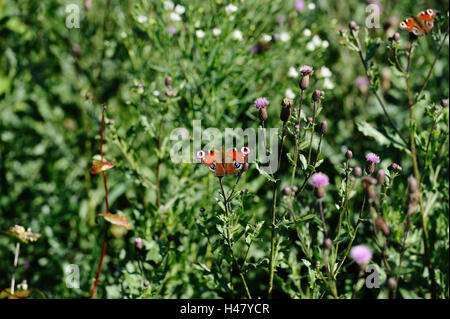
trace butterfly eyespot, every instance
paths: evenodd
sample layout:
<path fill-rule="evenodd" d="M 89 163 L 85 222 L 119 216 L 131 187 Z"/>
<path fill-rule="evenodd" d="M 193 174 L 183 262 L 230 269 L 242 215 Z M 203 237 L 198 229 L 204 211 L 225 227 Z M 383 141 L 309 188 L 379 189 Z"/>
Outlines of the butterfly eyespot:
<path fill-rule="evenodd" d="M 250 155 L 250 149 L 247 147 L 242 147 L 241 150 L 242 153 L 247 156 L 249 153 Z"/>
<path fill-rule="evenodd" d="M 234 165 L 235 168 L 239 168 L 241 165 L 241 163 L 237 162 L 235 162 Z"/>
<path fill-rule="evenodd" d="M 426 11 L 429 15 L 433 15 L 434 13 L 435 12 L 431 9 L 429 9 Z"/>
<path fill-rule="evenodd" d="M 214 163 L 209 166 L 209 167 L 211 170 L 215 170 L 216 169 L 216 165 Z"/>
<path fill-rule="evenodd" d="M 414 35 L 419 36 L 420 33 L 419 33 L 418 29 L 414 28 L 412 31 L 412 32 Z"/>
<path fill-rule="evenodd" d="M 203 151 L 198 151 L 197 154 L 197 158 L 199 159 L 203 159 L 205 156 L 205 152 Z"/>
<path fill-rule="evenodd" d="M 209 150 L 208 152 L 210 156 L 213 156 L 215 152 L 213 150 Z"/>

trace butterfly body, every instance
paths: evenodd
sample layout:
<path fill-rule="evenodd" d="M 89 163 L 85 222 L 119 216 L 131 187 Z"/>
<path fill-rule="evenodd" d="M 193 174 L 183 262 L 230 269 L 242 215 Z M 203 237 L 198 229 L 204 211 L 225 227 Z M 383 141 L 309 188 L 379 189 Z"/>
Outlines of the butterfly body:
<path fill-rule="evenodd" d="M 208 167 L 210 171 L 214 173 L 218 177 L 222 177 L 226 175 L 237 175 L 242 169 L 247 159 L 248 155 L 250 151 L 247 147 L 243 147 L 240 152 L 235 148 L 226 151 L 222 150 L 211 150 L 207 152 L 201 151 L 197 152 L 197 158 L 201 159 L 202 163 Z"/>
<path fill-rule="evenodd" d="M 429 33 L 434 26 L 434 20 L 436 13 L 434 9 L 430 9 L 420 12 L 419 14 L 410 18 L 403 20 L 400 24 L 400 28 L 403 30 L 407 30 L 413 34 L 418 37 Z"/>

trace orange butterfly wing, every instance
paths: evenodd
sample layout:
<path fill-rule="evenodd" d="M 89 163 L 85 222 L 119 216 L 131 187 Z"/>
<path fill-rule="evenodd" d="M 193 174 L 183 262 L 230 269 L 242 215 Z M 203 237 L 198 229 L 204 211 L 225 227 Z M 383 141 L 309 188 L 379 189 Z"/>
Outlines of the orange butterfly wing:
<path fill-rule="evenodd" d="M 428 11 L 423 11 L 421 12 L 417 15 L 417 19 L 421 22 L 421 24 L 425 30 L 426 34 L 427 33 L 433 28 L 434 24 L 434 20 L 435 14 L 434 10 L 430 9 L 426 10 Z"/>
<path fill-rule="evenodd" d="M 222 151 L 215 151 L 211 150 L 206 153 L 202 151 L 197 152 L 197 157 L 201 159 L 202 163 L 208 167 L 216 176 L 221 177 L 227 175 L 237 175 L 240 171 L 247 158 L 249 152 L 248 148 L 243 148 L 247 153 L 240 152 L 235 149 L 228 150 L 224 152 Z"/>
<path fill-rule="evenodd" d="M 412 18 L 407 18 L 409 19 L 406 19 L 400 23 L 400 28 L 404 30 L 407 30 L 417 36 L 419 36 L 423 35 L 424 31 L 423 30 L 416 21 Z"/>
<path fill-rule="evenodd" d="M 400 24 L 400 28 L 403 30 L 407 30 L 417 36 L 421 36 L 426 33 L 428 33 L 433 28 L 434 24 L 435 11 L 433 9 L 429 9 L 421 12 L 416 16 L 403 20 Z"/>

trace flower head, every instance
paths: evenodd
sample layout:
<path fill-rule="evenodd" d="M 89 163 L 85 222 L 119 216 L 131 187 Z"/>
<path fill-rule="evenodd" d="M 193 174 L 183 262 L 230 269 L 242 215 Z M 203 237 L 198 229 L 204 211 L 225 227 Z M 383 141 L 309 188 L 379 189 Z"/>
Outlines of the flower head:
<path fill-rule="evenodd" d="M 366 155 L 366 159 L 367 161 L 372 163 L 377 164 L 381 161 L 380 160 L 379 156 L 377 156 L 377 155 L 373 153 L 370 153 Z"/>
<path fill-rule="evenodd" d="M 299 71 L 302 75 L 303 76 L 309 76 L 313 74 L 314 72 L 313 68 L 311 66 L 305 65 L 301 67 L 300 67 Z"/>
<path fill-rule="evenodd" d="M 295 5 L 295 9 L 297 12 L 301 12 L 305 7 L 305 1 L 303 0 L 299 0 L 297 1 L 296 1 Z"/>
<path fill-rule="evenodd" d="M 265 98 L 258 98 L 254 101 L 254 105 L 257 110 L 261 110 L 266 108 L 269 105 L 269 101 Z"/>
<path fill-rule="evenodd" d="M 135 240 L 135 245 L 138 250 L 142 250 L 143 246 L 143 242 L 142 238 L 138 237 Z"/>
<path fill-rule="evenodd" d="M 355 84 L 357 88 L 359 88 L 364 87 L 369 85 L 369 81 L 367 77 L 363 76 L 358 76 L 356 80 L 355 79 Z"/>
<path fill-rule="evenodd" d="M 368 263 L 372 258 L 372 253 L 370 249 L 365 246 L 361 245 L 359 245 L 352 248 L 350 253 L 352 258 L 358 265 L 362 266 Z"/>
<path fill-rule="evenodd" d="M 329 180 L 328 176 L 324 174 L 319 172 L 312 175 L 311 179 L 311 183 L 315 188 L 323 187 L 327 186 L 329 184 Z"/>

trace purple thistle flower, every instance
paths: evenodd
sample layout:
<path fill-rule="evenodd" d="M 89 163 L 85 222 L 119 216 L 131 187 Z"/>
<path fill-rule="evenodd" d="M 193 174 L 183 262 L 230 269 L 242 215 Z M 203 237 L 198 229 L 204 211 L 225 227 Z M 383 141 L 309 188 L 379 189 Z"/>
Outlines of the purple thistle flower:
<path fill-rule="evenodd" d="M 254 101 L 254 105 L 257 110 L 262 110 L 266 108 L 269 104 L 269 101 L 265 98 L 258 98 Z"/>
<path fill-rule="evenodd" d="M 169 35 L 174 35 L 176 32 L 176 28 L 172 25 L 171 24 L 168 28 L 168 31 Z"/>
<path fill-rule="evenodd" d="M 299 71 L 302 75 L 303 76 L 309 76 L 313 74 L 314 72 L 313 68 L 311 66 L 305 65 L 301 67 L 300 67 Z"/>
<path fill-rule="evenodd" d="M 316 188 L 318 188 L 326 186 L 329 184 L 329 180 L 328 176 L 324 174 L 319 172 L 312 175 L 311 180 L 311 184 Z"/>
<path fill-rule="evenodd" d="M 303 0 L 299 0 L 297 2 L 296 0 L 295 6 L 295 10 L 298 12 L 302 12 L 305 7 L 305 1 Z"/>
<path fill-rule="evenodd" d="M 377 164 L 381 161 L 380 160 L 379 156 L 377 156 L 377 155 L 373 153 L 370 153 L 366 155 L 366 159 L 367 161 L 372 163 Z"/>
<path fill-rule="evenodd" d="M 369 85 L 369 81 L 367 77 L 363 76 L 358 76 L 355 82 L 356 87 L 359 88 L 364 87 Z"/>
<path fill-rule="evenodd" d="M 352 258 L 357 264 L 361 266 L 367 264 L 372 258 L 372 253 L 370 249 L 365 246 L 361 245 L 359 245 L 352 248 L 350 253 Z"/>
<path fill-rule="evenodd" d="M 142 238 L 139 237 L 135 239 L 135 243 L 137 244 L 141 244 L 142 242 Z"/>

